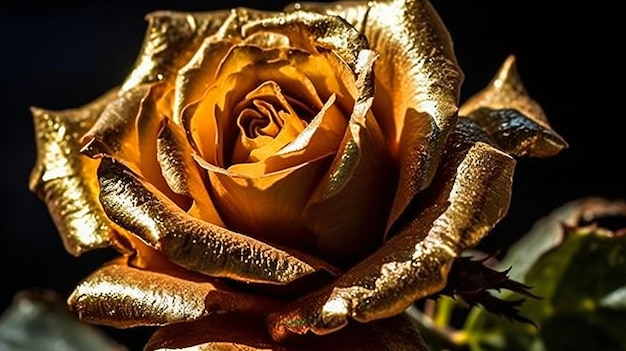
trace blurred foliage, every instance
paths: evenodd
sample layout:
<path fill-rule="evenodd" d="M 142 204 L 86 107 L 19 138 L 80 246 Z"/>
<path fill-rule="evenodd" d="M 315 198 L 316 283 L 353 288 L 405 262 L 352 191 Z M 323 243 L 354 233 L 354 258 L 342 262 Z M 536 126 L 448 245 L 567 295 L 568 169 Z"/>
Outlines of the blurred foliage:
<path fill-rule="evenodd" d="M 626 228 L 614 230 L 600 226 L 597 222 L 607 217 L 626 216 L 626 202 L 594 198 L 590 198 L 566 204 L 535 224 L 532 230 L 509 249 L 506 255 L 500 262 L 490 262 L 491 269 L 505 273 L 511 281 L 517 281 L 530 288 L 530 292 L 538 297 L 520 299 L 519 292 L 508 290 L 495 291 L 493 298 L 515 303 L 519 314 L 522 318 L 504 318 L 488 311 L 487 306 L 473 307 L 463 302 L 462 295 L 452 299 L 436 299 L 430 307 L 416 312 L 425 338 L 432 350 L 554 351 L 569 350 L 626 350 Z M 459 310 L 466 310 L 460 326 L 450 325 L 451 315 Z M 523 318 L 529 319 L 533 323 L 524 323 Z"/>
<path fill-rule="evenodd" d="M 0 350 L 7 351 L 126 351 L 126 349 L 108 338 L 96 328 L 80 321 L 66 309 L 65 303 L 54 292 L 48 291 L 25 291 L 16 296 L 12 305 L 0 316 Z"/>

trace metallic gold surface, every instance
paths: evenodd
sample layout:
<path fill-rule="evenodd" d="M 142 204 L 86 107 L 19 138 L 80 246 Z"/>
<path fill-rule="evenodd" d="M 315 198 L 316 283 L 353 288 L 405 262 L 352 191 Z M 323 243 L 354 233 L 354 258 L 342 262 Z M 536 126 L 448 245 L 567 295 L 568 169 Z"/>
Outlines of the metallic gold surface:
<path fill-rule="evenodd" d="M 309 331 L 318 334 L 327 334 L 345 326 L 350 318 L 363 322 L 388 317 L 402 312 L 417 299 L 427 296 L 439 290 L 445 285 L 447 273 L 453 260 L 462 250 L 474 246 L 504 215 L 509 205 L 512 177 L 515 161 L 508 155 L 479 140 L 462 122 L 448 141 L 437 175 L 430 187 L 418 196 L 410 221 L 379 250 L 340 277 L 329 287 L 308 296 L 271 316 L 270 322 L 272 337 L 278 341 L 295 334 L 303 334 Z"/>
<path fill-rule="evenodd" d="M 317 246 L 325 258 L 342 265 L 351 265 L 356 260 L 366 256 L 382 244 L 384 228 L 391 201 L 390 196 L 393 192 L 394 174 L 390 152 L 379 126 L 370 109 L 374 97 L 373 64 L 378 55 L 369 50 L 362 50 L 357 59 L 354 84 L 358 94 L 341 144 L 331 166 L 315 190 L 304 212 L 305 219 L 317 236 Z M 345 212 L 345 216 L 337 218 L 336 214 Z M 351 203 L 349 210 L 344 204 Z M 367 199 L 377 199 L 372 202 Z"/>
<path fill-rule="evenodd" d="M 380 55 L 374 67 L 376 78 L 376 94 L 372 107 L 400 167 L 400 175 L 393 207 L 388 222 L 388 228 L 397 220 L 416 193 L 428 186 L 434 174 L 447 136 L 454 127 L 461 84 L 463 75 L 456 62 L 449 34 L 437 14 L 427 0 L 415 0 L 405 1 L 396 0 L 392 1 L 345 1 L 333 3 L 297 3 L 288 9 L 304 9 L 344 17 L 367 37 L 370 48 Z"/>
<path fill-rule="evenodd" d="M 105 211 L 112 220 L 123 228 L 138 236 L 149 245 L 161 252 L 172 261 L 190 270 L 217 277 L 223 277 L 252 282 L 284 284 L 315 271 L 314 267 L 283 251 L 261 242 L 210 223 L 193 218 L 179 208 L 151 185 L 141 180 L 125 166 L 108 158 L 102 158 L 98 173 L 100 188 L 100 200 Z"/>
<path fill-rule="evenodd" d="M 189 212 L 192 216 L 203 220 L 218 226 L 223 226 L 223 223 L 204 184 L 199 168 L 193 159 L 191 147 L 189 146 L 182 130 L 176 126 L 169 123 L 165 123 L 157 139 L 157 157 L 165 179 L 169 187 L 178 194 L 187 196 L 194 200 Z"/>
<path fill-rule="evenodd" d="M 414 326 L 396 317 L 417 300 L 439 291 L 445 284 L 452 261 L 464 250 L 475 246 L 504 215 L 509 206 L 514 160 L 510 155 L 550 156 L 568 146 L 550 127 L 540 106 L 528 96 L 510 56 L 488 87 L 474 96 L 457 112 L 462 73 L 455 58 L 449 34 L 428 0 L 384 0 L 294 4 L 281 14 L 241 8 L 205 13 L 157 12 L 149 15 L 147 33 L 138 59 L 122 88 L 83 108 L 57 112 L 34 109 L 38 156 L 29 187 L 46 202 L 68 250 L 75 255 L 90 249 L 113 245 L 125 255 L 85 278 L 67 301 L 84 320 L 124 328 L 142 325 L 163 326 L 150 341 L 147 350 L 427 350 Z M 289 300 L 289 304 L 259 297 L 275 294 Z M 321 269 L 339 278 L 326 285 L 330 278 Z"/>
<path fill-rule="evenodd" d="M 282 14 L 257 21 L 253 21 L 242 26 L 243 35 L 246 36 L 261 31 L 275 32 L 286 35 L 290 39 L 291 45 L 312 53 L 319 52 L 321 48 L 332 50 L 337 54 L 351 67 L 352 71 L 356 71 L 359 53 L 363 50 L 368 48 L 367 39 L 344 20 L 340 17 L 321 15 L 313 12 L 295 11 L 290 13 Z"/>
<path fill-rule="evenodd" d="M 179 277 L 161 272 L 155 272 L 128 267 L 125 259 L 121 258 L 107 264 L 90 275 L 77 286 L 68 299 L 69 306 L 82 319 L 91 322 L 121 328 L 127 328 L 139 326 L 152 326 L 193 321 L 212 314 L 237 311 L 258 312 L 278 306 L 278 302 L 264 298 L 228 291 L 215 279 L 202 281 L 188 277 Z"/>
<path fill-rule="evenodd" d="M 198 13 L 181 13 L 169 11 L 161 11 L 152 13 L 147 16 L 148 27 L 139 55 L 132 71 L 122 86 L 122 91 L 126 91 L 141 84 L 173 79 L 178 71 L 195 53 L 205 37 L 215 33 L 219 28 L 226 17 L 231 13 L 227 10 Z"/>
<path fill-rule="evenodd" d="M 365 350 L 388 351 L 423 351 L 428 350 L 411 320 L 404 314 L 388 319 L 365 324 L 354 324 L 334 334 L 314 338 L 306 337 L 292 340 L 288 343 L 280 344 L 273 342 L 265 332 L 263 320 L 256 315 L 239 313 L 228 313 L 221 315 L 215 315 L 196 322 L 166 326 L 156 332 L 145 347 L 146 351 L 157 350 L 161 351 L 170 350 L 200 350 L 223 351 L 238 350 L 263 351 L 267 350 L 280 351 L 361 351 Z"/>
<path fill-rule="evenodd" d="M 539 104 L 529 96 L 519 76 L 514 56 L 510 55 L 487 87 L 464 103 L 460 110 L 461 115 L 474 119 L 483 127 L 500 148 L 509 153 L 519 156 L 532 156 L 545 157 L 554 155 L 568 146 L 565 140 L 554 131 L 550 126 L 543 110 Z"/>
<path fill-rule="evenodd" d="M 37 161 L 30 178 L 30 190 L 36 193 L 47 205 L 52 218 L 60 234 L 67 251 L 74 255 L 79 255 L 83 252 L 116 244 L 116 239 L 110 221 L 103 211 L 98 199 L 98 184 L 95 176 L 98 161 L 92 160 L 80 154 L 82 135 L 88 130 L 108 104 L 115 99 L 117 92 L 112 91 L 97 100 L 80 108 L 61 111 L 49 111 L 36 108 L 32 109 L 37 147 Z"/>

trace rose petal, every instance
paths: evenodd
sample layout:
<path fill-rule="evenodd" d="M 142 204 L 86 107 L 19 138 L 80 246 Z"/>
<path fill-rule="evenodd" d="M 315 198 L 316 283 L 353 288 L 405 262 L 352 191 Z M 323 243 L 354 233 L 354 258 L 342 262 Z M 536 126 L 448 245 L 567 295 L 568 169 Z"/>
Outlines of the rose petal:
<path fill-rule="evenodd" d="M 286 35 L 290 40 L 292 45 L 312 53 L 319 53 L 321 48 L 326 48 L 336 52 L 355 72 L 359 53 L 363 50 L 368 48 L 367 39 L 341 17 L 323 15 L 318 13 L 302 11 L 296 11 L 289 13 L 283 13 L 259 20 L 246 23 L 242 26 L 243 37 L 262 31 L 274 32 Z"/>
<path fill-rule="evenodd" d="M 172 119 L 179 125 L 183 125 L 182 116 L 183 110 L 190 104 L 199 100 L 205 94 L 206 90 L 215 79 L 215 74 L 221 61 L 233 45 L 233 42 L 226 40 L 217 40 L 212 37 L 208 37 L 203 43 L 191 60 L 183 67 L 179 70 L 175 85 L 175 94 Z"/>
<path fill-rule="evenodd" d="M 255 282 L 277 284 L 285 284 L 303 276 L 314 272 L 315 268 L 288 253 L 253 239 L 192 217 L 183 211 L 151 185 L 138 177 L 129 168 L 105 156 L 98 169 L 98 176 L 100 184 L 100 200 L 107 215 L 118 225 L 141 238 L 149 245 L 161 252 L 172 261 L 188 269 L 212 276 L 230 278 L 247 282 Z"/>
<path fill-rule="evenodd" d="M 509 206 L 512 177 L 515 162 L 511 157 L 477 138 L 474 129 L 478 127 L 461 122 L 449 140 L 434 182 L 430 187 L 419 195 L 415 204 L 411 206 L 408 220 L 382 248 L 343 275 L 331 286 L 312 294 L 273 316 L 270 322 L 272 335 L 276 339 L 286 338 L 292 333 L 301 334 L 311 331 L 317 334 L 326 334 L 347 325 L 349 317 L 361 322 L 388 317 L 402 312 L 416 300 L 438 291 L 445 285 L 447 272 L 452 262 L 462 250 L 474 246 L 505 214 Z"/>
<path fill-rule="evenodd" d="M 483 127 L 500 148 L 509 153 L 519 156 L 527 155 L 541 157 L 552 156 L 568 146 L 566 141 L 551 128 L 541 106 L 529 96 L 519 76 L 515 63 L 515 57 L 510 55 L 487 87 L 464 103 L 460 111 L 461 115 L 474 119 Z"/>
<path fill-rule="evenodd" d="M 60 234 L 67 251 L 74 255 L 79 255 L 86 251 L 111 245 L 119 246 L 110 221 L 103 211 L 98 199 L 98 185 L 96 175 L 98 162 L 80 154 L 79 151 L 82 146 L 80 138 L 91 126 L 108 103 L 116 99 L 117 91 L 111 91 L 90 104 L 76 109 L 60 111 L 49 111 L 32 107 L 37 147 L 37 161 L 30 177 L 29 188 L 41 198 L 47 205 L 52 218 Z"/>
<path fill-rule="evenodd" d="M 157 139 L 157 155 L 160 166 L 163 171 L 163 175 L 169 187 L 176 193 L 190 197 L 194 202 L 188 212 L 192 216 L 222 227 L 223 223 L 214 205 L 206 188 L 197 164 L 192 156 L 192 150 L 187 141 L 182 130 L 176 126 L 166 123 L 162 128 Z"/>
<path fill-rule="evenodd" d="M 335 95 L 331 95 L 327 102 L 322 106 L 317 114 L 296 137 L 290 140 L 282 147 L 272 154 L 266 154 L 264 159 L 252 163 L 236 164 L 228 168 L 229 172 L 252 178 L 279 172 L 308 163 L 314 160 L 318 160 L 336 153 L 339 147 L 348 123 L 335 104 Z"/>
<path fill-rule="evenodd" d="M 395 175 L 387 145 L 378 126 L 369 109 L 373 98 L 373 84 L 372 67 L 377 55 L 371 51 L 365 49 L 359 56 L 356 68 L 356 87 L 360 93 L 350 118 L 348 127 L 333 163 L 313 194 L 304 214 L 307 222 L 318 238 L 316 245 L 324 258 L 338 264 L 348 265 L 370 253 L 382 243 L 384 230 L 393 192 Z M 338 212 L 346 215 L 337 216 Z M 348 209 L 345 204 L 350 204 Z"/>
<path fill-rule="evenodd" d="M 290 7 L 320 12 L 345 18 L 368 38 L 371 49 L 381 55 L 375 66 L 376 78 L 376 95 L 372 109 L 387 138 L 393 145 L 393 151 L 400 165 L 400 181 L 387 227 L 390 228 L 416 194 L 431 182 L 447 137 L 455 124 L 460 85 L 464 77 L 456 62 L 449 34 L 436 12 L 427 0 L 415 0 L 407 1 L 396 0 L 392 1 L 350 1 L 327 4 L 317 3 L 299 3 Z"/>
<path fill-rule="evenodd" d="M 142 104 L 150 92 L 151 87 L 148 85 L 140 85 L 120 94 L 117 98 L 109 102 L 90 128 L 85 134 L 82 139 L 86 144 L 80 152 L 91 157 L 96 158 L 103 154 L 109 155 L 113 155 L 135 165 L 140 164 L 140 157 L 138 147 L 138 140 L 136 126 L 138 117 Z"/>
<path fill-rule="evenodd" d="M 160 114 L 158 106 L 166 92 L 167 87 L 162 84 L 144 85 L 135 87 L 122 94 L 108 105 L 88 132 L 82 138 L 87 141 L 81 152 L 93 158 L 98 158 L 105 154 L 123 161 L 182 208 L 188 208 L 188 199 L 180 196 L 171 190 L 163 177 L 162 171 L 157 159 L 157 136 L 160 131 L 162 122 L 166 117 Z"/>
<path fill-rule="evenodd" d="M 242 111 L 237 120 L 237 124 L 240 129 L 238 140 L 235 144 L 232 159 L 233 167 L 239 164 L 264 160 L 275 154 L 295 139 L 305 127 L 305 121 L 298 116 L 282 93 L 279 85 L 273 81 L 266 81 L 246 95 L 245 99 L 241 101 L 235 109 Z M 255 111 L 262 111 L 259 118 L 268 119 L 267 127 L 272 127 L 276 131 L 271 135 L 258 135 L 250 136 L 250 129 L 243 125 L 246 116 L 244 112 L 249 105 L 255 105 Z"/>
<path fill-rule="evenodd" d="M 190 105 L 184 110 L 181 122 L 186 131 L 191 143 L 201 156 L 208 162 L 220 167 L 227 167 L 227 162 L 229 158 L 229 150 L 224 150 L 237 135 L 236 125 L 233 121 L 237 117 L 234 111 L 238 103 L 244 99 L 248 93 L 267 81 L 274 81 L 281 89 L 284 95 L 289 96 L 310 106 L 321 107 L 322 103 L 312 84 L 306 75 L 291 64 L 290 59 L 304 55 L 309 55 L 297 50 L 265 50 L 258 47 L 238 45 L 232 48 L 229 53 L 223 60 L 217 72 L 215 81 L 199 101 Z M 314 60 L 324 61 L 320 58 L 310 57 Z"/>
<path fill-rule="evenodd" d="M 290 343 L 281 344 L 273 342 L 265 332 L 263 321 L 257 316 L 240 313 L 230 313 L 222 315 L 214 315 L 196 322 L 166 326 L 157 330 L 150 339 L 145 347 L 146 351 L 162 350 L 190 350 L 221 351 L 232 350 L 263 351 L 267 350 L 280 351 L 316 351 L 320 350 L 329 351 L 413 351 L 428 350 L 415 326 L 406 315 L 366 324 L 356 324 L 330 335 L 296 340 L 290 340 Z"/>
<path fill-rule="evenodd" d="M 191 59 L 206 37 L 216 33 L 224 21 L 231 13 L 226 10 L 209 12 L 193 13 L 180 13 L 169 11 L 161 11 L 152 13 L 147 16 L 148 26 L 141 50 L 133 69 L 123 84 L 122 91 L 126 91 L 138 85 L 172 79 L 183 65 Z"/>
<path fill-rule="evenodd" d="M 229 172 L 206 163 L 201 164 L 208 169 L 211 187 L 216 199 L 215 203 L 226 225 L 234 230 L 273 244 L 281 245 L 310 253 L 314 246 L 315 237 L 310 235 L 303 225 L 302 212 L 313 191 L 326 170 L 330 161 L 329 156 L 318 159 L 314 159 L 298 166 L 257 177 L 249 177 Z"/>
<path fill-rule="evenodd" d="M 216 80 L 216 72 L 221 62 L 233 46 L 239 43 L 246 45 L 270 48 L 287 47 L 288 39 L 283 35 L 266 35 L 252 36 L 244 40 L 240 37 L 242 23 L 267 17 L 270 13 L 243 8 L 231 9 L 216 32 L 204 39 L 200 47 L 196 50 L 194 55 L 185 66 L 180 69 L 176 78 L 176 96 L 173 111 L 173 119 L 182 126 L 182 110 L 190 104 L 202 98 L 206 90 Z"/>
<path fill-rule="evenodd" d="M 206 278 L 202 280 L 192 276 L 181 277 L 168 273 L 136 269 L 128 266 L 124 257 L 107 264 L 90 275 L 79 284 L 68 298 L 69 307 L 78 314 L 81 319 L 94 323 L 121 328 L 128 328 L 140 326 L 154 326 L 193 321 L 214 313 L 237 311 L 257 312 L 266 311 L 279 305 L 276 301 L 226 290 L 224 286 L 214 279 Z"/>

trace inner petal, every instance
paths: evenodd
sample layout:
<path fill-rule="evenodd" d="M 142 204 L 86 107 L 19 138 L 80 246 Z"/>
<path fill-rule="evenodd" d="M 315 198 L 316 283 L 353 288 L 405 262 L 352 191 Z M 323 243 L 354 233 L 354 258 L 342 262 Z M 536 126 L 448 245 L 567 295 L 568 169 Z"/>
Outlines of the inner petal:
<path fill-rule="evenodd" d="M 234 114 L 238 113 L 237 122 L 239 129 L 239 135 L 233 148 L 232 158 L 227 165 L 255 162 L 262 160 L 274 154 L 295 139 L 307 125 L 306 119 L 310 116 L 299 116 L 292 107 L 288 100 L 282 93 L 278 84 L 273 81 L 266 81 L 246 96 L 234 109 Z M 292 97 L 290 100 L 295 101 Z"/>

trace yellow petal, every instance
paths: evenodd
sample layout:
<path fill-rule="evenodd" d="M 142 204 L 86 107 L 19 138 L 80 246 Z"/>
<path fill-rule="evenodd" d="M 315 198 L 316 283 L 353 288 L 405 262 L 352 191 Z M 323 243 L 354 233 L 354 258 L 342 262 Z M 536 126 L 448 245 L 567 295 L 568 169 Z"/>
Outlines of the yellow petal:
<path fill-rule="evenodd" d="M 98 269 L 79 284 L 68 298 L 69 307 L 77 313 L 80 318 L 89 322 L 121 328 L 128 328 L 140 326 L 157 326 L 196 320 L 211 314 L 238 311 L 257 312 L 267 310 L 280 305 L 276 301 L 230 291 L 217 281 L 208 279 L 200 280 L 195 277 L 178 277 L 174 275 L 129 267 L 124 258 L 119 258 Z"/>
<path fill-rule="evenodd" d="M 539 104 L 529 96 L 519 76 L 515 63 L 515 57 L 511 54 L 487 87 L 472 97 L 461 107 L 460 114 L 475 120 L 483 127 L 500 148 L 509 153 L 519 156 L 527 155 L 541 157 L 552 156 L 568 146 L 565 140 L 554 131 L 550 126 L 543 110 Z"/>
<path fill-rule="evenodd" d="M 130 74 L 123 84 L 122 91 L 126 91 L 141 84 L 174 79 L 179 69 L 197 52 L 205 37 L 215 34 L 231 12 L 225 10 L 218 11 L 197 13 L 181 13 L 169 11 L 154 12 L 147 16 L 148 26 L 139 55 Z"/>
<path fill-rule="evenodd" d="M 448 271 L 452 262 L 464 249 L 474 246 L 505 214 L 509 205 L 513 170 L 515 162 L 510 156 L 476 138 L 475 127 L 461 122 L 454 134 L 450 137 L 436 177 L 431 186 L 419 195 L 409 215 L 409 219 L 382 248 L 350 270 L 329 287 L 312 294 L 273 316 L 271 322 L 273 337 L 277 339 L 288 337 L 290 333 L 303 334 L 310 330 L 317 334 L 325 334 L 346 326 L 350 317 L 362 323 L 399 314 L 418 299 L 432 294 L 444 287 Z"/>
<path fill-rule="evenodd" d="M 162 327 L 155 332 L 145 347 L 146 351 L 184 350 L 189 351 L 195 350 L 202 351 L 271 351 L 297 351 L 424 351 L 428 350 L 415 326 L 406 315 L 366 324 L 353 325 L 339 332 L 326 336 L 306 337 L 292 340 L 284 344 L 273 342 L 265 332 L 263 320 L 254 315 L 239 313 L 226 313 L 228 314 L 210 316 L 200 321 Z"/>
<path fill-rule="evenodd" d="M 431 4 L 427 0 L 394 1 L 346 1 L 328 4 L 318 3 L 300 3 L 291 7 L 344 17 L 367 37 L 371 49 L 380 55 L 374 68 L 376 76 L 376 95 L 372 109 L 386 137 L 392 145 L 392 150 L 400 167 L 399 181 L 392 211 L 388 223 L 388 229 L 397 220 L 414 196 L 428 185 L 432 179 L 447 137 L 455 125 L 460 86 L 464 76 L 457 64 L 449 34 Z"/>
<path fill-rule="evenodd" d="M 248 237 L 204 221 L 192 217 L 182 210 L 150 184 L 141 179 L 128 168 L 120 163 L 105 157 L 101 162 L 98 172 L 100 187 L 100 200 L 107 215 L 118 225 L 139 237 L 149 245 L 161 252 L 173 262 L 190 270 L 217 277 L 224 277 L 247 282 L 256 282 L 276 284 L 284 284 L 314 272 L 315 268 L 288 253 Z"/>
<path fill-rule="evenodd" d="M 86 251 L 112 245 L 119 246 L 112 227 L 98 200 L 98 184 L 96 174 L 98 162 L 79 153 L 82 146 L 80 138 L 91 126 L 108 103 L 116 99 L 118 92 L 112 91 L 92 103 L 77 109 L 58 111 L 49 111 L 36 108 L 32 109 L 37 147 L 37 161 L 30 177 L 29 188 L 45 202 L 63 241 L 66 250 L 75 256 Z"/>

